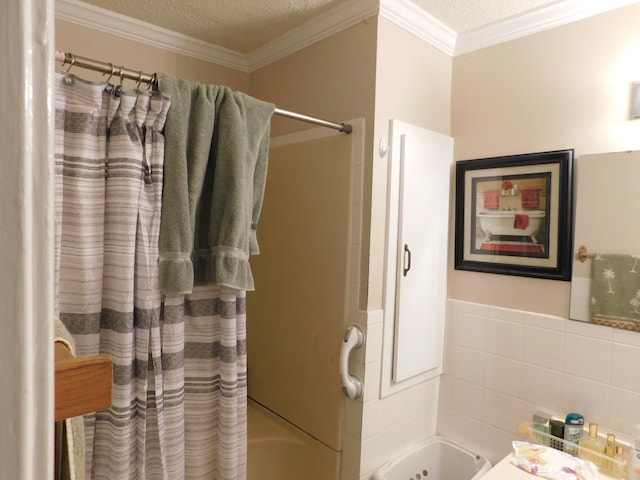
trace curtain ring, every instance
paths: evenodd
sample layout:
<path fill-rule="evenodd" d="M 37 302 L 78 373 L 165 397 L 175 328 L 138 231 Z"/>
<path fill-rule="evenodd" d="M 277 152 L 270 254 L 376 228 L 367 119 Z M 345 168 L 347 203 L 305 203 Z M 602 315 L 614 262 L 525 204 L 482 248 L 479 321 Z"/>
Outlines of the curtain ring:
<path fill-rule="evenodd" d="M 107 80 L 107 83 L 109 83 L 115 72 L 115 68 L 113 64 L 110 61 L 109 64 L 111 70 L 109 76 Z M 103 75 L 106 75 L 106 73 L 103 73 Z"/>
<path fill-rule="evenodd" d="M 71 61 L 68 68 L 67 67 L 66 73 L 70 73 L 69 72 L 74 65 L 75 65 L 76 61 L 74 54 L 70 53 L 69 54 L 71 58 Z M 65 56 L 65 62 L 66 60 L 66 54 Z M 63 64 L 64 66 L 64 63 Z"/>
<path fill-rule="evenodd" d="M 147 90 L 151 92 L 153 88 L 154 93 L 156 91 L 158 79 L 157 81 L 157 74 L 155 73 L 153 73 L 150 80 L 147 85 Z"/>
<path fill-rule="evenodd" d="M 121 87 L 123 84 L 124 73 L 123 70 L 124 67 L 122 65 L 119 70 L 120 84 Z"/>
<path fill-rule="evenodd" d="M 137 83 L 137 88 L 139 89 L 142 82 L 142 70 L 140 70 L 139 73 L 139 75 Z"/>

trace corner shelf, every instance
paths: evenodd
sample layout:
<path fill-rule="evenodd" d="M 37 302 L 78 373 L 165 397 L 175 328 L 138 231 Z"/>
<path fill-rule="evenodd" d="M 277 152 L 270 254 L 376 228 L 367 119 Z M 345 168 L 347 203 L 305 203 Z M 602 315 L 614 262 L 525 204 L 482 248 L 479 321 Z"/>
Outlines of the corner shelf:
<path fill-rule="evenodd" d="M 112 402 L 112 358 L 107 355 L 100 355 L 84 358 L 75 358 L 63 343 L 56 342 L 55 347 L 55 421 L 61 420 L 108 408 Z"/>

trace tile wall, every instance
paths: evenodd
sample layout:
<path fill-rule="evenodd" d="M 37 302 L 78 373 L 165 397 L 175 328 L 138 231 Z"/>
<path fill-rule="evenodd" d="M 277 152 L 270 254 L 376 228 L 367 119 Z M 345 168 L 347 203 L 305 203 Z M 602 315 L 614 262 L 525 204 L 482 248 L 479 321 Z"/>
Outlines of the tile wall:
<path fill-rule="evenodd" d="M 601 433 L 611 432 L 622 438 L 633 434 L 635 425 L 640 423 L 640 334 L 556 317 L 453 300 L 449 300 L 446 325 L 444 371 L 441 379 L 437 425 L 437 433 L 462 442 L 489 458 L 493 464 L 509 452 L 512 440 L 521 438 L 517 432 L 518 423 L 530 419 L 533 410 L 542 409 L 554 414 L 563 415 L 570 411 L 584 414 L 586 422 L 593 421 L 599 424 Z"/>
<path fill-rule="evenodd" d="M 388 461 L 393 459 L 412 448 L 418 443 L 435 435 L 438 406 L 440 378 L 435 378 L 380 399 L 380 380 L 382 359 L 383 311 L 374 311 L 369 313 L 360 312 L 359 316 L 352 316 L 354 323 L 360 326 L 366 334 L 366 348 L 355 351 L 351 364 L 352 373 L 363 380 L 364 389 L 362 398 L 358 400 L 345 399 L 345 413 L 343 431 L 343 456 L 341 480 L 368 480 L 376 470 Z"/>

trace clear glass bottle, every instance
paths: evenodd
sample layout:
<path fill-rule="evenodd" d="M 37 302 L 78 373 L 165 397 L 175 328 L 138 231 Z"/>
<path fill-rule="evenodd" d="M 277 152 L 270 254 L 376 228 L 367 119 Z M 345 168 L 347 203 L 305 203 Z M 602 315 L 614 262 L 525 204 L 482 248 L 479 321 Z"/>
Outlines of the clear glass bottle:
<path fill-rule="evenodd" d="M 598 427 L 597 423 L 591 422 L 589 424 L 589 431 L 587 436 L 583 436 L 580 442 L 580 457 L 591 461 L 600 468 L 602 465 L 602 458 L 598 454 L 602 455 L 604 453 L 605 443 L 598 435 Z"/>
<path fill-rule="evenodd" d="M 614 434 L 607 434 L 607 438 L 604 451 L 604 456 L 614 458 L 616 450 L 616 438 Z M 611 473 L 615 471 L 615 466 L 614 462 L 610 460 L 604 459 L 603 461 L 602 470 L 606 472 Z"/>
<path fill-rule="evenodd" d="M 627 450 L 621 445 L 617 445 L 616 448 L 615 458 L 618 462 L 616 466 L 617 472 L 618 473 L 623 475 L 623 479 L 628 477 L 628 463 L 629 459 L 628 457 Z"/>

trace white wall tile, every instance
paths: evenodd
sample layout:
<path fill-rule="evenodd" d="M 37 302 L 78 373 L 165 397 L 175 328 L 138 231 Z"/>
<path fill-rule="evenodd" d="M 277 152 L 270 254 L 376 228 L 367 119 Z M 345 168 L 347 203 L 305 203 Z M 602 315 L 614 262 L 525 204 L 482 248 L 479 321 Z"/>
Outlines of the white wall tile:
<path fill-rule="evenodd" d="M 612 329 L 613 338 L 613 342 L 618 343 L 640 347 L 640 335 L 638 332 L 619 329 Z"/>
<path fill-rule="evenodd" d="M 521 310 L 510 309 L 498 307 L 489 306 L 489 312 L 488 317 L 494 319 L 507 321 L 521 324 L 523 321 L 525 312 Z"/>
<path fill-rule="evenodd" d="M 363 403 L 363 410 L 362 414 L 363 418 L 362 432 L 361 434 L 362 438 L 368 438 L 380 434 L 384 429 L 384 422 L 383 405 L 381 401 L 377 400 L 374 400 Z"/>
<path fill-rule="evenodd" d="M 558 371 L 548 369 L 527 364 L 521 365 L 521 372 L 519 392 L 521 398 L 538 405 L 553 410 L 562 411 L 561 396 L 562 374 Z"/>
<path fill-rule="evenodd" d="M 522 353 L 522 361 L 528 363 L 539 366 L 557 370 L 562 369 L 564 341 L 564 335 L 556 330 L 544 328 L 539 328 L 531 326 L 524 326 L 524 339 Z"/>
<path fill-rule="evenodd" d="M 359 470 L 362 475 L 370 475 L 377 469 L 393 458 L 396 449 L 389 449 L 387 444 L 385 442 L 382 434 L 381 434 L 361 440 L 362 444 L 361 450 L 362 454 L 360 458 Z"/>
<path fill-rule="evenodd" d="M 541 314 L 530 312 L 524 312 L 523 319 L 523 324 L 536 327 L 550 329 L 560 331 L 565 331 L 566 320 L 559 317 Z"/>
<path fill-rule="evenodd" d="M 385 430 L 391 428 L 400 423 L 406 418 L 406 390 L 401 391 L 388 396 L 380 400 L 382 404 L 383 424 L 383 429 Z"/>
<path fill-rule="evenodd" d="M 500 392 L 517 396 L 519 392 L 519 387 L 521 371 L 521 363 L 516 361 L 505 358 L 487 354 L 485 358 L 484 383 L 485 387 Z"/>
<path fill-rule="evenodd" d="M 613 386 L 640 393 L 640 347 L 629 346 L 615 343 L 612 346 L 612 354 L 610 383 Z M 637 407 L 640 409 L 640 405 Z"/>
<path fill-rule="evenodd" d="M 490 318 L 486 320 L 486 352 L 496 355 L 516 360 L 520 360 L 522 355 L 523 343 L 523 327 L 521 323 L 517 323 Z M 514 315 L 509 316 L 514 317 Z"/>
<path fill-rule="evenodd" d="M 565 335 L 563 363 L 562 367 L 564 372 L 595 381 L 608 383 L 610 375 L 611 357 L 611 342 L 604 341 L 597 338 L 571 334 Z M 598 327 L 604 330 L 611 330 L 607 328 Z"/>
<path fill-rule="evenodd" d="M 406 389 L 405 402 L 406 415 L 407 417 L 421 414 L 426 410 L 437 406 L 438 402 L 439 382 L 439 378 L 434 378 L 427 381 Z"/>
<path fill-rule="evenodd" d="M 364 376 L 357 369 L 351 373 L 358 376 L 363 382 L 363 401 L 366 401 L 378 398 L 380 389 L 381 367 L 381 362 L 371 362 L 366 365 Z"/>
<path fill-rule="evenodd" d="M 453 317 L 452 343 L 459 345 L 478 350 L 485 350 L 486 325 L 487 317 L 477 315 L 463 312 L 456 312 Z"/>
<path fill-rule="evenodd" d="M 607 426 L 610 428 L 619 432 L 623 432 L 630 437 L 635 435 L 635 425 L 640 424 L 640 394 L 621 389 L 611 387 L 609 391 L 609 401 Z"/>
<path fill-rule="evenodd" d="M 463 381 L 454 379 L 452 382 L 452 393 L 451 408 L 456 411 L 478 420 L 482 420 L 483 414 L 482 402 L 483 398 L 483 387 Z"/>
<path fill-rule="evenodd" d="M 485 305 L 449 300 L 447 322 L 448 333 L 444 361 L 444 375 L 440 378 L 437 432 L 472 448 L 494 461 L 501 460 L 510 450 L 511 441 L 522 437 L 513 433 L 519 422 L 530 420 L 533 410 L 542 409 L 561 416 L 573 410 L 582 413 L 587 421 L 598 421 L 602 431 L 630 435 L 640 420 L 640 337 L 637 332 L 629 332 L 548 315 L 497 308 Z M 517 352 L 516 345 L 521 345 L 521 353 Z M 477 365 L 483 365 L 482 375 Z"/>
<path fill-rule="evenodd" d="M 608 404 L 609 389 L 608 385 L 565 374 L 562 378 L 562 398 L 563 412 L 574 412 L 582 414 L 585 418 L 585 425 L 589 422 L 595 422 L 602 426 L 606 425 L 607 420 L 606 415 Z"/>
<path fill-rule="evenodd" d="M 606 341 L 611 341 L 613 337 L 613 331 L 614 329 L 586 322 L 568 320 L 565 324 L 565 331 L 569 334 L 576 334 Z"/>
<path fill-rule="evenodd" d="M 453 377 L 471 382 L 479 385 L 483 384 L 484 372 L 484 363 L 485 353 L 481 351 L 470 349 L 462 346 L 452 345 L 450 354 L 451 366 L 447 369 Z"/>
<path fill-rule="evenodd" d="M 453 353 L 455 346 L 451 343 L 445 342 L 443 352 L 443 364 L 442 373 L 445 375 L 451 375 L 453 366 Z"/>
<path fill-rule="evenodd" d="M 439 406 L 446 405 L 451 405 L 453 397 L 453 383 L 455 379 L 448 375 L 444 375 L 440 377 L 439 391 L 439 395 L 438 402 Z"/>
<path fill-rule="evenodd" d="M 382 357 L 383 323 L 375 323 L 367 325 L 366 330 L 366 349 L 358 349 L 355 351 L 364 350 L 364 363 L 377 362 L 381 361 Z"/>
<path fill-rule="evenodd" d="M 487 389 L 485 388 L 483 402 L 483 421 L 502 430 L 516 434 L 519 424 L 530 416 L 530 412 L 525 410 L 525 405 L 518 398 L 498 392 Z"/>

